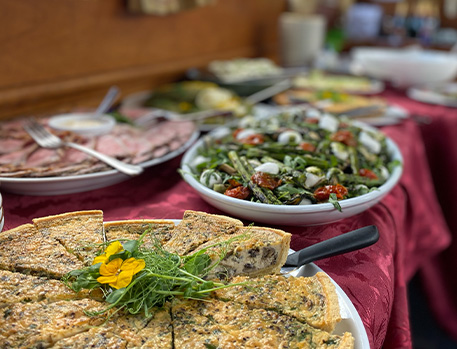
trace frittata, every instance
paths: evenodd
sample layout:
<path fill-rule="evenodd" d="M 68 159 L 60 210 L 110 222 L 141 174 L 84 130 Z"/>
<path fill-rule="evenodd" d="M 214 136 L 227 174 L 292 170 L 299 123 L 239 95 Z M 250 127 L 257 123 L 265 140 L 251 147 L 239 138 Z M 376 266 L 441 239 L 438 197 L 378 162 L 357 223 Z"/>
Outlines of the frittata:
<path fill-rule="evenodd" d="M 304 278 L 287 278 L 277 275 L 265 275 L 277 273 L 284 262 L 289 248 L 290 235 L 280 230 L 253 226 L 244 227 L 241 221 L 227 217 L 186 210 L 183 221 L 175 228 L 172 221 L 142 220 L 103 223 L 102 211 L 82 211 L 42 218 L 0 234 L 0 348 L 204 348 L 352 348 L 354 340 L 351 334 L 335 335 L 331 333 L 339 317 L 339 306 L 335 289 L 325 274 Z M 159 242 L 168 250 L 177 251 L 184 255 L 208 248 L 207 252 L 210 256 L 222 253 L 221 246 L 210 248 L 216 243 L 233 239 L 224 252 L 224 257 L 210 277 L 222 276 L 226 278 L 242 274 L 250 276 L 235 277 L 231 281 L 246 284 L 214 292 L 210 297 L 200 301 L 177 298 L 160 308 L 149 309 L 151 316 L 146 318 L 142 313 L 133 315 L 122 309 L 114 308 L 100 315 L 91 316 L 87 312 L 100 311 L 107 307 L 100 290 L 73 292 L 59 280 L 64 274 L 91 264 L 93 258 L 100 249 L 104 233 L 109 240 L 136 239 L 146 229 L 151 229 L 154 243 Z M 153 242 L 148 235 L 145 246 Z"/>
<path fill-rule="evenodd" d="M 234 283 L 242 283 L 247 281 L 247 283 L 242 285 L 226 288 L 215 291 L 215 297 L 222 300 L 231 301 L 246 304 L 249 308 L 270 309 L 286 315 L 291 316 L 314 327 L 330 332 L 334 330 L 335 326 L 341 319 L 338 299 L 335 288 L 330 279 L 325 273 L 319 272 L 313 277 L 309 277 L 287 278 L 281 275 L 267 275 L 255 278 L 251 278 L 240 276 L 234 278 L 229 282 Z"/>
<path fill-rule="evenodd" d="M 351 348 L 353 344 L 353 338 L 348 332 L 342 336 L 332 335 L 327 332 L 312 327 L 293 318 L 274 311 L 263 309 L 252 309 L 241 303 L 212 300 L 211 302 L 187 301 L 177 301 L 173 306 L 173 320 L 175 347 L 184 349 L 197 347 L 224 348 L 330 348 Z"/>

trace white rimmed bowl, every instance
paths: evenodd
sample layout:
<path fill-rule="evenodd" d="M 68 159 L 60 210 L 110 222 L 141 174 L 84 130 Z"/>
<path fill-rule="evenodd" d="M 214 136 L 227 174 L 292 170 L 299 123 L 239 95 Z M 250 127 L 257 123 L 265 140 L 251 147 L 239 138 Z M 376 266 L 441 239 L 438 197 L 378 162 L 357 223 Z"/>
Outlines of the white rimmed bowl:
<path fill-rule="evenodd" d="M 198 154 L 198 150 L 205 144 L 202 137 L 198 142 L 193 145 L 184 155 L 181 162 L 184 180 L 207 202 L 222 211 L 243 219 L 277 225 L 283 225 L 302 226 L 327 224 L 356 215 L 372 207 L 387 195 L 399 181 L 403 170 L 402 166 L 396 166 L 387 181 L 376 190 L 357 197 L 339 201 L 342 211 L 338 211 L 331 203 L 327 203 L 308 205 L 272 205 L 241 200 L 224 195 L 206 187 L 191 175 L 192 170 L 189 165 Z M 399 160 L 403 165 L 403 159 L 399 147 L 387 136 L 386 141 L 391 160 Z M 353 122 L 357 127 L 375 132 L 381 132 L 362 123 Z M 216 134 L 222 130 L 216 129 L 210 134 Z"/>
<path fill-rule="evenodd" d="M 110 132 L 115 125 L 115 120 L 112 116 L 104 114 L 98 115 L 91 113 L 71 113 L 67 114 L 63 114 L 54 116 L 50 118 L 48 123 L 51 128 L 61 131 L 70 131 L 87 136 L 92 136 L 105 134 Z"/>

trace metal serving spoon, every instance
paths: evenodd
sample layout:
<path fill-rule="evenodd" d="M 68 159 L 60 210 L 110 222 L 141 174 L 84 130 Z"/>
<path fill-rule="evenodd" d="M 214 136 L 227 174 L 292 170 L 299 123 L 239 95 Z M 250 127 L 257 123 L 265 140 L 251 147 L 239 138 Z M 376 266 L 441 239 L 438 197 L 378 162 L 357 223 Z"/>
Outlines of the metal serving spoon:
<path fill-rule="evenodd" d="M 304 265 L 312 262 L 318 260 L 353 251 L 367 247 L 377 242 L 379 238 L 379 233 L 377 228 L 375 225 L 371 225 L 337 236 L 310 246 L 293 253 L 289 254 L 281 272 L 288 272 L 296 269 Z"/>

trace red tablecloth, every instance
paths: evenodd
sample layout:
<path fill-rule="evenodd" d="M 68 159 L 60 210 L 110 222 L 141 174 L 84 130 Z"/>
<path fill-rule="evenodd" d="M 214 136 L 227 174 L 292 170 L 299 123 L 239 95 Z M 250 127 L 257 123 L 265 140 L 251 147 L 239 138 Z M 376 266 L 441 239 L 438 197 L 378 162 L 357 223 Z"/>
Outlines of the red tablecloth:
<path fill-rule="evenodd" d="M 450 108 L 413 101 L 398 92 L 389 91 L 384 94 L 391 102 L 403 107 L 427 123 L 420 125 L 423 143 L 424 142 L 436 193 L 447 223 L 453 237 L 457 236 L 457 182 L 456 178 L 457 168 L 457 108 Z M 448 248 L 430 261 L 424 264 L 421 269 L 422 283 L 429 300 L 429 304 L 437 319 L 445 330 L 457 341 L 457 280 L 454 275 L 457 264 L 457 242 L 454 238 Z"/>
<path fill-rule="evenodd" d="M 293 233 L 292 248 L 299 249 L 327 238 L 367 225 L 377 224 L 381 236 L 379 242 L 368 248 L 317 262 L 345 291 L 354 304 L 362 319 L 372 348 L 412 348 L 410 332 L 406 285 L 416 271 L 449 245 L 450 235 L 436 198 L 419 126 L 414 122 L 409 120 L 399 125 L 386 127 L 384 131 L 399 145 L 405 159 L 404 174 L 398 186 L 380 203 L 371 209 L 356 216 L 326 226 L 306 227 L 279 227 Z M 176 170 L 179 165 L 179 158 L 149 169 L 139 177 L 106 188 L 84 193 L 49 197 L 22 196 L 4 193 L 5 229 L 13 228 L 21 224 L 31 222 L 31 218 L 77 210 L 100 209 L 104 211 L 105 220 L 137 218 L 181 218 L 184 211 L 188 209 L 217 213 L 222 213 L 205 202 L 182 180 Z"/>

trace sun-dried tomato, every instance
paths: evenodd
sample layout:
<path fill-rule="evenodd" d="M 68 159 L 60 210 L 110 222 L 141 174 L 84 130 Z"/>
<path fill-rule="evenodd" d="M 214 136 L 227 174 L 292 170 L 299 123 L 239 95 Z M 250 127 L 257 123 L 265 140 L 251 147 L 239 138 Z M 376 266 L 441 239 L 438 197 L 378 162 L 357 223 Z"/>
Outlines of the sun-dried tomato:
<path fill-rule="evenodd" d="M 317 149 L 316 148 L 312 143 L 306 142 L 304 142 L 299 145 L 299 147 L 303 150 L 313 152 Z"/>
<path fill-rule="evenodd" d="M 224 193 L 224 195 L 231 197 L 245 200 L 250 194 L 250 192 L 249 188 L 242 186 L 238 186 L 236 187 L 227 189 Z"/>
<path fill-rule="evenodd" d="M 240 142 L 245 144 L 254 145 L 263 144 L 264 142 L 264 136 L 261 134 L 252 134 L 240 140 Z"/>
<path fill-rule="evenodd" d="M 359 169 L 359 174 L 360 176 L 365 177 L 372 179 L 378 179 L 378 176 L 371 170 L 363 168 Z"/>
<path fill-rule="evenodd" d="M 340 130 L 331 135 L 330 139 L 333 141 L 339 142 L 347 145 L 355 147 L 357 144 L 357 142 L 352 132 L 348 130 Z"/>
<path fill-rule="evenodd" d="M 320 119 L 314 118 L 307 118 L 306 121 L 307 123 L 312 124 L 318 124 L 319 120 Z"/>
<path fill-rule="evenodd" d="M 342 199 L 348 194 L 348 190 L 342 185 L 338 184 L 336 185 L 328 185 L 321 187 L 317 188 L 314 193 L 314 197 L 319 201 L 327 201 L 332 193 L 336 194 L 337 199 Z"/>
<path fill-rule="evenodd" d="M 278 187 L 281 183 L 281 179 L 275 177 L 268 173 L 262 172 L 255 172 L 251 177 L 252 182 L 253 182 L 259 186 L 265 188 L 271 189 L 272 190 Z"/>

